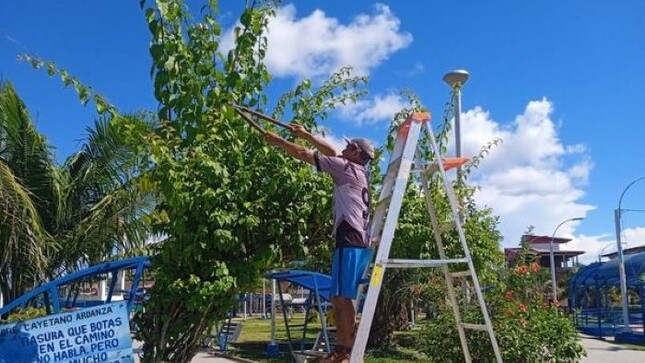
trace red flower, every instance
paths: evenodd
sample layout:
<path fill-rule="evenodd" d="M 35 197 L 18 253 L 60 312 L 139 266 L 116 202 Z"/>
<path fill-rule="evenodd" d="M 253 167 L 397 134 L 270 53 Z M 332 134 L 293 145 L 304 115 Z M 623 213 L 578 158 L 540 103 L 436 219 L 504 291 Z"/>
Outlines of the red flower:
<path fill-rule="evenodd" d="M 514 315 L 514 312 L 510 310 L 506 310 L 508 311 L 505 311 L 505 316 L 510 318 L 511 317 L 515 316 Z"/>
<path fill-rule="evenodd" d="M 526 312 L 527 310 L 527 306 L 525 304 L 521 303 L 520 303 L 518 308 L 520 312 Z"/>
<path fill-rule="evenodd" d="M 432 277 L 430 281 L 431 285 L 436 285 L 440 282 L 439 281 L 437 278 L 433 277 Z"/>
<path fill-rule="evenodd" d="M 517 268 L 517 273 L 520 275 L 522 275 L 528 272 L 528 267 L 526 265 L 522 265 Z"/>
<path fill-rule="evenodd" d="M 522 327 L 522 328 L 526 328 L 527 322 L 524 318 L 520 318 L 522 319 L 519 319 L 519 322 Z"/>
<path fill-rule="evenodd" d="M 531 265 L 532 270 L 535 274 L 536 273 L 539 271 L 540 266 L 537 262 L 533 262 Z"/>
<path fill-rule="evenodd" d="M 511 300 L 515 297 L 514 296 L 513 291 L 507 290 L 509 291 L 506 291 L 504 295 L 506 299 L 510 301 Z"/>
<path fill-rule="evenodd" d="M 411 287 L 411 291 L 412 295 L 416 297 L 420 294 L 421 288 L 421 286 L 419 285 L 415 285 Z"/>

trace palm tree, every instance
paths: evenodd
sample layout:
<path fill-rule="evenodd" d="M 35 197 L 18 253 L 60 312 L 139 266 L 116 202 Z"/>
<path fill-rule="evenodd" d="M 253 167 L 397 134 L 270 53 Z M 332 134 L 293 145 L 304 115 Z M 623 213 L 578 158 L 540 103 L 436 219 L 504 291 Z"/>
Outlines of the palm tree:
<path fill-rule="evenodd" d="M 48 263 L 47 256 L 57 249 L 55 241 L 47 231 L 47 227 L 55 224 L 56 213 L 51 212 L 57 208 L 58 200 L 56 183 L 58 171 L 44 137 L 37 132 L 31 120 L 24 104 L 19 98 L 10 83 L 2 83 L 0 89 L 0 204 L 2 208 L 0 216 L 0 288 L 5 300 L 11 301 L 42 278 Z"/>
<path fill-rule="evenodd" d="M 154 205 L 153 188 L 145 168 L 140 167 L 145 164 L 146 154 L 137 152 L 136 146 L 130 144 L 120 131 L 121 124 L 136 125 L 142 133 L 149 133 L 154 127 L 154 123 L 143 117 L 124 116 L 109 119 L 103 118 L 95 122 L 94 128 L 87 128 L 88 138 L 81 150 L 67 159 L 61 170 L 61 178 L 64 182 L 64 190 L 59 229 L 54 235 L 66 248 L 54 254 L 52 266 L 57 272 L 74 270 L 79 263 L 86 265 L 102 261 L 117 253 L 124 254 L 143 245 L 151 233 L 151 215 Z"/>
<path fill-rule="evenodd" d="M 156 124 L 148 118 L 139 116 L 121 116 L 96 120 L 94 128 L 87 129 L 88 137 L 80 151 L 74 154 L 62 165 L 57 165 L 45 139 L 35 128 L 23 103 L 10 83 L 0 83 L 0 289 L 5 301 L 10 301 L 47 279 L 114 256 L 116 252 L 126 253 L 133 248 L 142 246 L 150 233 L 150 212 L 154 206 L 153 189 L 146 172 L 145 153 L 136 152 L 142 148 L 127 142 L 120 131 L 120 126 L 126 124 L 144 134 L 152 131 Z"/>

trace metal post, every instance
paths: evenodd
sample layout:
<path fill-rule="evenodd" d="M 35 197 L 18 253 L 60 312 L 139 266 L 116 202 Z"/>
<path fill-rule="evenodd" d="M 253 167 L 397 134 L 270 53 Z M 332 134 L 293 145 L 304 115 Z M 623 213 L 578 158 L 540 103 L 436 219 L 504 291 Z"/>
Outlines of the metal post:
<path fill-rule="evenodd" d="M 621 291 L 622 313 L 624 326 L 622 331 L 630 332 L 631 330 L 629 319 L 627 291 L 624 257 L 621 240 L 621 209 L 616 209 L 614 214 L 615 214 L 616 239 L 619 264 L 620 287 Z"/>
<path fill-rule="evenodd" d="M 460 118 L 461 112 L 461 89 L 468 79 L 469 73 L 465 70 L 454 70 L 444 75 L 443 80 L 445 82 L 453 89 L 453 101 L 455 108 L 454 113 L 455 125 L 455 145 L 456 157 L 461 157 L 462 153 L 461 152 Z"/>
<path fill-rule="evenodd" d="M 266 279 L 263 279 L 262 296 L 262 319 L 266 319 L 267 318 L 266 313 Z"/>
<path fill-rule="evenodd" d="M 557 302 L 557 286 L 555 266 L 554 247 L 553 248 L 555 235 L 558 229 L 564 224 L 571 221 L 579 221 L 585 219 L 582 217 L 577 217 L 575 218 L 571 218 L 564 221 L 559 224 L 553 232 L 549 247 L 550 253 L 550 266 L 551 274 L 552 296 L 552 300 L 554 303 Z"/>
<path fill-rule="evenodd" d="M 552 296 L 551 300 L 555 303 L 557 300 L 557 286 L 556 279 L 555 266 L 554 249 L 553 245 L 554 241 L 554 237 L 553 236 L 550 242 L 550 265 L 552 292 Z M 555 231 L 554 234 L 555 236 Z"/>
<path fill-rule="evenodd" d="M 272 288 L 271 311 L 271 342 L 267 345 L 266 356 L 273 358 L 278 357 L 280 354 L 279 348 L 276 342 L 276 333 L 275 308 L 276 286 L 276 280 L 272 278 Z"/>
<path fill-rule="evenodd" d="M 274 278 L 272 281 L 272 289 L 271 310 L 271 345 L 276 345 L 275 340 L 276 331 L 275 312 L 275 308 L 276 286 L 276 281 Z"/>
<path fill-rule="evenodd" d="M 615 218 L 616 234 L 616 240 L 618 248 L 619 268 L 621 292 L 622 311 L 624 323 L 624 331 L 631 332 L 631 327 L 629 321 L 628 301 L 627 294 L 627 288 L 625 270 L 625 265 L 624 256 L 621 243 L 621 218 L 622 210 L 621 208 L 622 200 L 625 194 L 630 187 L 637 182 L 645 179 L 645 175 L 634 180 L 629 184 L 625 188 L 621 194 L 618 205 L 618 209 L 616 209 L 614 214 Z"/>
<path fill-rule="evenodd" d="M 242 295 L 243 297 L 243 319 L 246 320 L 247 318 L 247 295 L 246 293 Z"/>

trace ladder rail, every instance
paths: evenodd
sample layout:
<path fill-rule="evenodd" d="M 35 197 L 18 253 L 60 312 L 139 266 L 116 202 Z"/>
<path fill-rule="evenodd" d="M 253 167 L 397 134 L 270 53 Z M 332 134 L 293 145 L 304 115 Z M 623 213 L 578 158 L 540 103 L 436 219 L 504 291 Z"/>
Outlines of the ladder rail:
<path fill-rule="evenodd" d="M 448 265 L 443 265 L 442 270 L 448 292 L 448 296 L 455 321 L 461 346 L 464 353 L 465 363 L 471 363 L 472 359 L 466 335 L 462 325 L 462 319 L 453 285 L 453 281 Z M 438 219 L 430 191 L 428 174 L 422 172 L 420 176 L 422 190 L 424 194 L 426 204 L 430 217 L 436 244 L 440 259 L 447 259 L 444 246 Z"/>
<path fill-rule="evenodd" d="M 377 232 L 380 236 L 380 240 L 370 279 L 368 283 L 368 292 L 364 302 L 363 309 L 351 356 L 350 363 L 357 363 L 362 362 L 378 300 L 382 284 L 385 268 L 384 264 L 387 262 L 403 198 L 407 185 L 421 127 L 420 121 L 413 118 L 409 124 L 403 145 L 397 142 L 397 146 L 402 145 L 402 156 L 396 177 L 393 181 L 392 199 L 385 218 L 382 232 Z M 387 182 L 395 176 L 390 175 Z M 398 133 L 397 138 L 404 136 Z"/>
<path fill-rule="evenodd" d="M 391 160 L 388 164 L 388 168 L 386 172 L 378 199 L 375 204 L 376 206 L 369 228 L 369 233 L 370 243 L 379 244 L 380 238 L 376 241 L 372 240 L 374 236 L 380 235 L 385 221 L 386 214 L 388 210 L 396 180 L 394 177 L 400 168 L 404 154 L 406 142 L 409 135 L 409 129 L 400 129 L 397 133 L 395 145 L 394 149 L 392 153 Z M 372 248 L 376 247 L 372 244 Z"/>
<path fill-rule="evenodd" d="M 428 113 L 412 113 L 398 129 L 396 143 L 385 176 L 378 201 L 375 206 L 375 211 L 369 229 L 372 248 L 377 248 L 371 267 L 365 270 L 364 278 L 368 290 L 363 301 L 363 309 L 349 363 L 362 363 L 383 281 L 386 268 L 441 267 L 446 283 L 451 306 L 466 363 L 473 363 L 465 330 L 476 330 L 487 331 L 498 363 L 502 363 L 501 355 L 468 246 L 457 206 L 457 200 L 451 183 L 446 176 L 446 169 L 440 156 L 440 151 L 431 129 L 427 124 L 430 118 Z M 424 126 L 430 141 L 429 149 L 437 161 L 435 170 L 440 173 L 448 200 L 453 221 L 449 226 L 451 230 L 456 228 L 464 255 L 457 258 L 448 258 L 442 236 L 444 231 L 439 221 L 437 211 L 432 201 L 428 174 L 423 170 L 419 176 L 433 229 L 433 234 L 440 259 L 390 259 L 389 257 L 402 204 L 412 170 L 412 162 L 423 161 L 419 154 L 418 142 Z M 453 280 L 468 276 L 472 278 L 479 305 L 485 324 L 464 323 Z M 448 264 L 467 264 L 468 269 L 451 273 Z"/>
<path fill-rule="evenodd" d="M 440 162 L 440 151 L 433 133 L 431 127 L 425 127 L 430 139 L 432 149 L 438 160 L 439 172 L 442 178 L 451 209 L 452 214 L 463 250 L 469 269 L 472 273 L 473 284 L 475 288 L 478 302 L 481 310 L 497 362 L 502 362 L 501 352 L 494 332 L 492 326 L 492 322 L 489 315 L 482 292 L 469 248 L 467 244 L 460 216 L 457 207 L 456 197 L 450 181 L 446 178 L 446 172 L 442 162 Z"/>

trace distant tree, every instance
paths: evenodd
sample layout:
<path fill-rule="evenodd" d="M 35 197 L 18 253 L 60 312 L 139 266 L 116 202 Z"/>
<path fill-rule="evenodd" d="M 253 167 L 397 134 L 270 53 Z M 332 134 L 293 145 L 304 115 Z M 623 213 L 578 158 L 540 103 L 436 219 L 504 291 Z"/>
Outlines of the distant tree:
<path fill-rule="evenodd" d="M 50 151 L 51 147 L 33 125 L 26 107 L 9 82 L 0 84 L 0 232 L 0 286 L 5 302 L 11 301 L 42 282 L 83 266 L 110 258 L 116 249 L 123 251 L 142 245 L 149 231 L 147 219 L 152 203 L 150 188 L 145 177 L 135 166 L 132 149 L 114 128 L 113 124 L 104 119 L 96 121 L 94 128 L 88 129 L 88 137 L 81 150 L 75 153 L 61 166 L 56 163 Z M 153 126 L 139 117 L 124 116 L 132 126 L 147 129 Z"/>

